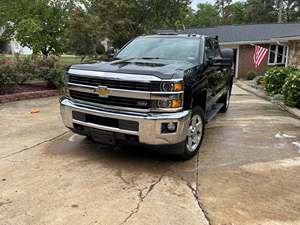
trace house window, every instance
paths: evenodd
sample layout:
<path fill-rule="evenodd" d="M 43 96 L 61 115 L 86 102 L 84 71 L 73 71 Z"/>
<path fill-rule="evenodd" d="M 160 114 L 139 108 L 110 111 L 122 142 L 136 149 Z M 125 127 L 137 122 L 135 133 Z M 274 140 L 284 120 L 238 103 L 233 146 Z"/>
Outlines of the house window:
<path fill-rule="evenodd" d="M 269 50 L 268 66 L 269 65 L 285 65 L 287 58 L 287 46 L 279 45 L 270 45 Z"/>

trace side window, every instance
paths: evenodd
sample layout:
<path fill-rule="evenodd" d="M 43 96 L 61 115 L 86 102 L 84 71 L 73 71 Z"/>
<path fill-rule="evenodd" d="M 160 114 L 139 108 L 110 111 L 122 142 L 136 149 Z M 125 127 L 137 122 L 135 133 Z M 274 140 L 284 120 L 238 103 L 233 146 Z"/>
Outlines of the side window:
<path fill-rule="evenodd" d="M 216 58 L 214 57 L 219 57 L 221 56 L 218 44 L 217 42 L 211 39 L 207 38 L 205 42 L 205 53 L 206 57 L 204 58 L 209 59 L 211 57 Z"/>
<path fill-rule="evenodd" d="M 214 57 L 214 52 L 213 45 L 211 40 L 207 38 L 205 41 L 205 58 L 206 60 L 212 57 Z"/>

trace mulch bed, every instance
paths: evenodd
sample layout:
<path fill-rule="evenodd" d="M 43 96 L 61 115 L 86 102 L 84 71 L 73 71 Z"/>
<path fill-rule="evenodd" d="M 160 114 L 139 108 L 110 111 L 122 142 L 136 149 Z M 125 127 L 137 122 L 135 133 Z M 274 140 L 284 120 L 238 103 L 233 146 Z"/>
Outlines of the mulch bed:
<path fill-rule="evenodd" d="M 23 84 L 15 88 L 8 88 L 0 90 L 0 103 L 5 103 L 15 101 L 31 99 L 38 98 L 54 96 L 59 95 L 59 91 L 55 89 L 45 86 L 47 85 L 41 84 Z"/>

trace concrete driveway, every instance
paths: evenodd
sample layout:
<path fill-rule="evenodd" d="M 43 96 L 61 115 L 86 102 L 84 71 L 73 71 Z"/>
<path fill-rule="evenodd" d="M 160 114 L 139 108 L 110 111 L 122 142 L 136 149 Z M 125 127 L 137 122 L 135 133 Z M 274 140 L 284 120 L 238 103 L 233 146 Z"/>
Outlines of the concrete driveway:
<path fill-rule="evenodd" d="M 191 160 L 183 162 L 168 156 L 159 155 L 141 148 L 111 148 L 94 143 L 81 136 L 72 134 L 61 123 L 57 99 L 53 98 L 25 101 L 0 105 L 0 225 L 74 225 L 78 224 L 117 225 L 125 224 L 174 225 L 222 225 L 264 225 L 300 225 L 300 137 L 300 121 L 270 103 L 258 98 L 235 87 L 230 108 L 227 114 L 221 115 L 208 124 L 204 143 L 200 153 Z M 42 112 L 35 114 L 30 114 L 31 108 L 39 108 Z"/>

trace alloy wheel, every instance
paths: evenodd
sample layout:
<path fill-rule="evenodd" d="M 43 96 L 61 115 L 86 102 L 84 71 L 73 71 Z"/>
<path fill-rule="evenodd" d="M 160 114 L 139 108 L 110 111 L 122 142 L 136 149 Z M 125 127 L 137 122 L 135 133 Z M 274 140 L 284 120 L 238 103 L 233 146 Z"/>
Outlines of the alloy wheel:
<path fill-rule="evenodd" d="M 193 116 L 191 119 L 190 125 L 188 129 L 187 139 L 186 146 L 188 151 L 190 152 L 194 152 L 198 147 L 200 143 L 202 138 L 203 128 L 203 122 L 200 115 L 196 114 L 197 115 L 193 115 Z"/>

